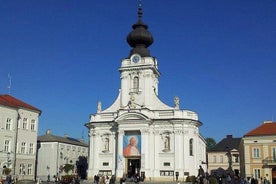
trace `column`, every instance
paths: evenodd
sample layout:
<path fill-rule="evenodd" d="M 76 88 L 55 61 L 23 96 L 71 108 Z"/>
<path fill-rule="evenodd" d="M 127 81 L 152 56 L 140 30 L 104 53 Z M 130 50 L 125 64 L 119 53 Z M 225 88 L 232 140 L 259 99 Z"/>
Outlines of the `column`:
<path fill-rule="evenodd" d="M 93 178 L 94 174 L 93 170 L 94 168 L 94 160 L 95 154 L 94 156 L 95 140 L 95 135 L 96 135 L 94 131 L 95 130 L 90 129 L 89 136 L 90 145 L 88 146 L 90 146 L 89 151 L 89 156 L 88 171 L 88 176 L 89 178 Z"/>
<path fill-rule="evenodd" d="M 142 129 L 141 132 L 141 140 L 142 144 L 140 145 L 142 145 L 141 152 L 141 171 L 145 171 L 144 172 L 149 169 L 150 163 L 149 165 L 150 159 L 150 155 L 152 150 L 150 148 L 149 134 L 149 130 L 147 129 Z"/>
<path fill-rule="evenodd" d="M 118 132 L 118 136 L 117 143 L 118 141 L 117 147 L 118 145 L 117 149 L 118 153 L 117 151 L 117 164 L 116 177 L 120 177 L 119 178 L 123 176 L 124 172 L 125 164 L 125 160 L 123 154 L 123 139 L 124 131 L 119 129 Z"/>

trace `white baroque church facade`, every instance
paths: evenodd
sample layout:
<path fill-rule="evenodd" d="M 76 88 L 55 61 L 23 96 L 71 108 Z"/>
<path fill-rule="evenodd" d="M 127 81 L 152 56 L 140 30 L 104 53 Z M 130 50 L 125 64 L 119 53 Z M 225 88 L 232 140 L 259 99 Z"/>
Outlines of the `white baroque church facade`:
<path fill-rule="evenodd" d="M 132 48 L 128 57 L 121 61 L 120 73 L 121 85 L 118 96 L 114 103 L 106 109 L 102 110 L 101 102 L 98 102 L 97 113 L 90 115 L 90 121 L 85 125 L 89 130 L 89 142 L 90 140 L 88 167 L 88 177 L 92 179 L 94 175 L 114 175 L 118 178 L 124 176 L 131 177 L 137 174 L 144 176 L 146 180 L 156 181 L 175 180 L 175 179 L 184 180 L 186 176 L 193 175 L 197 176 L 200 164 L 206 172 L 206 146 L 204 138 L 200 135 L 199 128 L 202 124 L 199 120 L 197 113 L 189 110 L 181 110 L 179 107 L 179 97 L 174 97 L 174 107 L 168 106 L 159 99 L 158 94 L 158 83 L 160 75 L 158 68 L 158 62 L 156 58 L 151 56 L 148 48 L 153 42 L 153 38 L 151 34 L 148 30 L 148 26 L 142 22 L 142 9 L 139 5 L 138 12 L 138 21 L 132 27 L 133 29 L 127 37 L 127 42 Z"/>

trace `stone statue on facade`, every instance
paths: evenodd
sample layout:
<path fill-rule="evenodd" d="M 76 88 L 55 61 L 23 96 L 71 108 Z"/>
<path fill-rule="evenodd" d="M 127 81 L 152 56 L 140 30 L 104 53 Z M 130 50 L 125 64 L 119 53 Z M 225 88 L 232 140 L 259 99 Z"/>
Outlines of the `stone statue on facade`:
<path fill-rule="evenodd" d="M 179 97 L 175 96 L 174 99 L 174 107 L 175 109 L 179 109 Z"/>

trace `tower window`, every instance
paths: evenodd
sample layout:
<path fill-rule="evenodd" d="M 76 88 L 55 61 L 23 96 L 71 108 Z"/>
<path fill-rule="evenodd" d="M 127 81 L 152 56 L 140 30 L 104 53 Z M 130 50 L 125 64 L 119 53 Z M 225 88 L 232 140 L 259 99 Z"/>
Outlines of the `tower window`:
<path fill-rule="evenodd" d="M 190 139 L 189 142 L 189 150 L 190 148 L 189 152 L 190 150 L 190 156 L 193 156 L 193 139 Z"/>
<path fill-rule="evenodd" d="M 139 90 L 139 79 L 136 75 L 136 77 L 134 77 L 133 82 L 133 86 L 134 92 L 138 92 Z"/>

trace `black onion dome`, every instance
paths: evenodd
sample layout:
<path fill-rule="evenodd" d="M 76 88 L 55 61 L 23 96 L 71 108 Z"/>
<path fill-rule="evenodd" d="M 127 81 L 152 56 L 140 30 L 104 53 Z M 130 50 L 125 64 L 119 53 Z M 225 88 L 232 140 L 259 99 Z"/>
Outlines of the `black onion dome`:
<path fill-rule="evenodd" d="M 149 31 L 147 30 L 148 28 L 148 26 L 142 22 L 142 10 L 141 6 L 139 6 L 138 11 L 138 21 L 132 26 L 133 30 L 128 34 L 127 39 L 128 44 L 133 48 L 130 52 L 130 56 L 136 53 L 142 56 L 143 57 L 150 56 L 150 52 L 147 48 L 153 43 L 153 37 Z"/>

